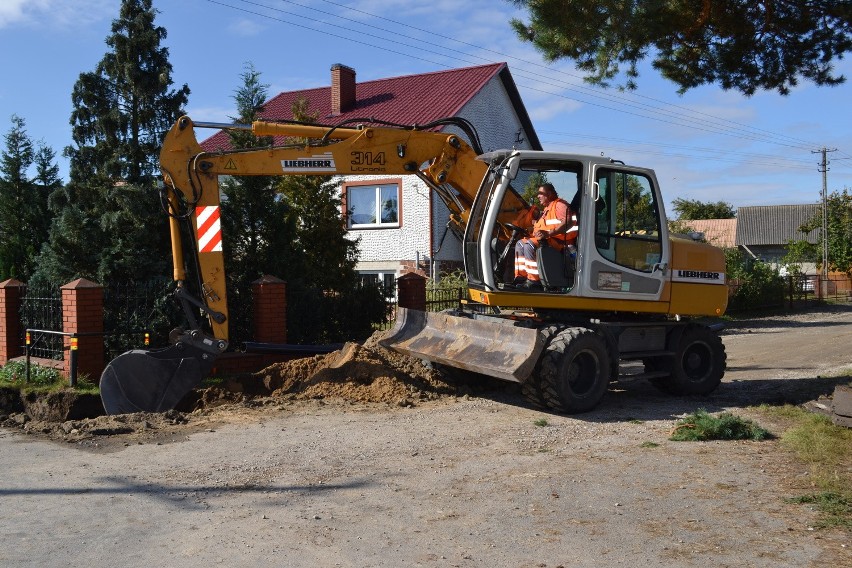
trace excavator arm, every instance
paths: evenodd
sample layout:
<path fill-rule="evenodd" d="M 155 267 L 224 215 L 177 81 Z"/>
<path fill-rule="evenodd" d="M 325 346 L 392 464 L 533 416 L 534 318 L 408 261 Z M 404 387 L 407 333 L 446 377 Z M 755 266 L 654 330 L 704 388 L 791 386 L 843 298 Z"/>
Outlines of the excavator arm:
<path fill-rule="evenodd" d="M 162 200 L 169 217 L 176 296 L 186 315 L 190 328 L 174 335 L 172 346 L 159 350 L 134 350 L 117 357 L 106 367 L 101 379 L 102 399 L 108 414 L 142 411 L 158 411 L 172 408 L 209 372 L 216 357 L 227 348 L 228 332 L 227 292 L 219 220 L 218 176 L 335 175 L 416 175 L 437 193 L 450 210 L 450 228 L 461 237 L 471 206 L 489 165 L 475 158 L 481 152 L 456 135 L 415 127 L 361 126 L 356 128 L 256 121 L 249 125 L 195 123 L 185 115 L 174 124 L 163 141 L 160 159 L 163 181 Z M 249 130 L 257 137 L 283 137 L 293 143 L 253 149 L 204 152 L 196 137 L 196 128 Z M 196 281 L 187 283 L 187 265 L 192 268 Z M 517 196 L 517 208 L 529 207 Z M 185 234 L 191 234 L 193 243 L 185 242 Z M 470 132 L 474 146 L 478 146 L 475 134 Z"/>
<path fill-rule="evenodd" d="M 299 124 L 255 122 L 250 125 L 194 124 L 189 117 L 181 117 L 164 139 L 160 160 L 169 203 L 175 281 L 186 281 L 184 252 L 190 248 L 181 242 L 180 219 L 191 219 L 197 244 L 201 300 L 206 308 L 214 338 L 227 340 L 227 297 L 221 244 L 221 236 L 217 236 L 219 199 L 218 176 L 333 175 L 388 175 L 415 174 L 436 191 L 450 210 L 450 224 L 458 234 L 463 232 L 470 206 L 488 165 L 476 159 L 477 153 L 457 135 L 428 131 L 385 127 L 339 128 Z M 196 139 L 196 127 L 206 127 L 250 130 L 256 136 L 297 138 L 314 142 L 259 149 L 204 152 Z"/>

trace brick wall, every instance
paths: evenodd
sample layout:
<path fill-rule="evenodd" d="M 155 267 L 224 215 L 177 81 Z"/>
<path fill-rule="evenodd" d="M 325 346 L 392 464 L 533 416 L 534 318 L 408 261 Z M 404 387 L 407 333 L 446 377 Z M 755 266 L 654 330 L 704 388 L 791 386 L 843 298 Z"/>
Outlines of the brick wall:
<path fill-rule="evenodd" d="M 266 275 L 252 283 L 254 330 L 254 338 L 256 342 L 275 343 L 287 343 L 287 332 L 286 311 L 287 307 L 286 296 L 286 283 L 282 280 L 273 276 Z"/>
<path fill-rule="evenodd" d="M 78 334 L 78 375 L 87 375 L 94 381 L 98 380 L 105 366 L 103 307 L 104 292 L 102 286 L 85 279 L 78 279 L 61 287 L 63 307 L 63 332 Z M 66 356 L 64 368 L 66 375 L 70 375 L 70 357 Z M 70 345 L 70 337 L 64 336 L 66 353 Z"/>
<path fill-rule="evenodd" d="M 419 310 L 426 311 L 426 295 L 425 290 L 426 278 L 414 272 L 410 272 L 402 276 L 397 280 L 398 304 L 401 307 Z"/>
<path fill-rule="evenodd" d="M 22 354 L 20 339 L 21 330 L 20 321 L 20 310 L 24 288 L 24 284 L 14 279 L 10 279 L 0 283 L 0 366 L 4 365 L 10 360 Z"/>

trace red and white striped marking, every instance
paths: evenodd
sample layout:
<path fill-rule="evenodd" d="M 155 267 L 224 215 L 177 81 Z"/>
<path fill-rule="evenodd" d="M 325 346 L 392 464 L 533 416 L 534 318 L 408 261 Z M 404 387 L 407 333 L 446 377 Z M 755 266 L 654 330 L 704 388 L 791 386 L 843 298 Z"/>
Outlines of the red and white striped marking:
<path fill-rule="evenodd" d="M 218 206 L 196 207 L 198 246 L 200 252 L 222 252 L 222 243 L 220 219 L 220 210 Z"/>

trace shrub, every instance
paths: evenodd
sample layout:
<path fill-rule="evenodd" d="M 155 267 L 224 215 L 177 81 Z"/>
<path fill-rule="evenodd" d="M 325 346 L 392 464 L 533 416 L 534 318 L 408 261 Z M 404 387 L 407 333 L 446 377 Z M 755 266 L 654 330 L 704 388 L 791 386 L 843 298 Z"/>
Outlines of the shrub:
<path fill-rule="evenodd" d="M 55 384 L 64 380 L 62 375 L 58 370 L 37 365 L 31 365 L 30 370 L 30 379 L 28 383 L 26 380 L 26 363 L 22 361 L 11 361 L 0 369 L 0 383 L 7 384 L 13 386 L 47 386 Z"/>
<path fill-rule="evenodd" d="M 737 249 L 726 249 L 726 269 L 729 280 L 738 283 L 730 299 L 729 308 L 736 309 L 756 308 L 783 305 L 784 297 L 784 281 L 774 269 L 759 261 L 746 257 Z"/>
<path fill-rule="evenodd" d="M 717 418 L 701 409 L 679 421 L 673 430 L 670 440 L 675 441 L 739 440 L 762 440 L 770 437 L 769 433 L 752 422 L 729 413 L 721 413 Z"/>

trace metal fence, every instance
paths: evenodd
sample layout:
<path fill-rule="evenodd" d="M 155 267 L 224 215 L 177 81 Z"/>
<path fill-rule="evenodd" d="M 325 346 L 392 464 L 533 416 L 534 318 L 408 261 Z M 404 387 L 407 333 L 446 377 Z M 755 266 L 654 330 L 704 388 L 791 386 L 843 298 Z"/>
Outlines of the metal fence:
<path fill-rule="evenodd" d="M 169 332 L 183 321 L 184 317 L 173 297 L 175 284 L 172 280 L 161 278 L 142 280 L 111 282 L 104 286 L 104 342 L 106 358 L 110 360 L 127 350 L 145 347 L 146 332 L 152 345 L 161 346 L 167 345 Z"/>
<path fill-rule="evenodd" d="M 776 287 L 767 287 L 762 294 L 749 296 L 748 302 L 737 302 L 738 295 L 745 284 L 733 280 L 728 283 L 730 303 L 727 312 L 734 313 L 762 309 L 784 308 L 792 310 L 801 309 L 824 301 L 841 302 L 852 301 L 852 278 L 845 274 L 831 273 L 826 279 L 819 275 L 792 275 L 781 277 L 781 283 Z"/>
<path fill-rule="evenodd" d="M 35 286 L 29 285 L 25 288 L 22 300 L 20 317 L 21 327 L 20 346 L 24 350 L 26 342 L 26 329 L 50 330 L 61 332 L 63 327 L 62 293 L 59 285 L 49 285 Z M 30 354 L 35 357 L 60 361 L 64 359 L 64 344 L 62 336 L 49 333 L 35 333 L 30 339 Z"/>
<path fill-rule="evenodd" d="M 469 290 L 465 287 L 458 288 L 438 289 L 426 289 L 426 310 L 432 312 L 436 312 L 460 307 L 463 300 L 469 299 Z"/>

